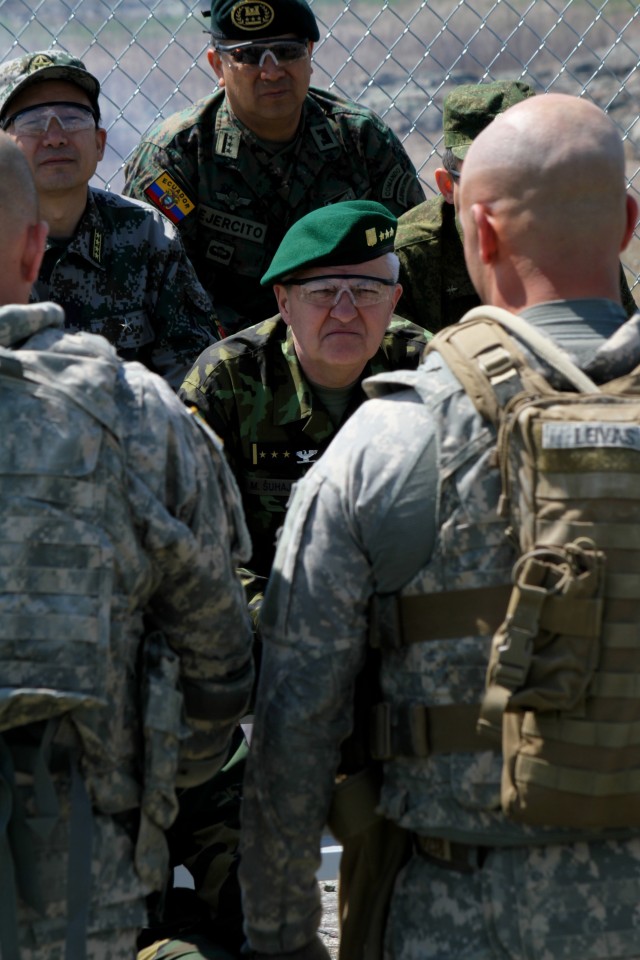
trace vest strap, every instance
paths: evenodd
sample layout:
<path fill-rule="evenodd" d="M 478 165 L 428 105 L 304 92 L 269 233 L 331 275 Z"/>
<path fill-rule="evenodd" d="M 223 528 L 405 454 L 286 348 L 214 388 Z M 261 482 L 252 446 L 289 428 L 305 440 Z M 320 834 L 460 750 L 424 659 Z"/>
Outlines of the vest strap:
<path fill-rule="evenodd" d="M 495 745 L 477 733 L 476 727 L 480 710 L 480 704 L 433 706 L 414 704 L 404 707 L 395 707 L 383 701 L 372 709 L 371 740 L 370 746 L 372 758 L 379 760 L 388 760 L 400 756 L 425 759 L 433 754 L 472 752 L 499 749 L 499 745 Z"/>
<path fill-rule="evenodd" d="M 504 619 L 511 592 L 510 584 L 417 596 L 403 596 L 399 598 L 399 614 L 402 645 L 428 640 L 452 639 L 467 636 L 492 636 Z"/>

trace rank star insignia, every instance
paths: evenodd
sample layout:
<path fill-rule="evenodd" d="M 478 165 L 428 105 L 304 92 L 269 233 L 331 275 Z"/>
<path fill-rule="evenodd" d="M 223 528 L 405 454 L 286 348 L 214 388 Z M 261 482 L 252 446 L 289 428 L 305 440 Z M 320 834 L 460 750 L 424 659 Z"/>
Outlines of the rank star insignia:
<path fill-rule="evenodd" d="M 230 191 L 226 194 L 219 192 L 215 193 L 217 198 L 225 203 L 229 210 L 233 212 L 237 209 L 246 206 L 250 204 L 250 199 L 242 197 L 235 191 Z"/>

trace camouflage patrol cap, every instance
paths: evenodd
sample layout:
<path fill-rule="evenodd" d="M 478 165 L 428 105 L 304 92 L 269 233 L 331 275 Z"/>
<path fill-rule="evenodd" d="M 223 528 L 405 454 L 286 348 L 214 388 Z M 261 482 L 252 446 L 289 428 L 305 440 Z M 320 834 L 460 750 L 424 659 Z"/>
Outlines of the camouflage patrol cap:
<path fill-rule="evenodd" d="M 98 104 L 100 85 L 97 79 L 87 71 L 82 61 L 65 52 L 57 50 L 49 50 L 27 54 L 0 65 L 0 119 L 6 115 L 9 102 L 21 91 L 32 84 L 50 80 L 66 80 L 76 85 L 86 92 L 97 115 L 99 115 Z"/>
<path fill-rule="evenodd" d="M 496 81 L 487 83 L 459 85 L 445 97 L 443 112 L 444 146 L 451 149 L 456 158 L 463 160 L 473 140 L 495 117 L 513 105 L 534 95 L 535 91 L 524 81 Z"/>
<path fill-rule="evenodd" d="M 243 41 L 277 37 L 287 34 L 294 34 L 302 39 L 317 41 L 320 35 L 315 17 L 305 0 L 244 0 L 212 0 L 210 12 L 212 34 L 217 38 Z"/>
<path fill-rule="evenodd" d="M 354 200 L 341 202 L 320 207 L 298 220 L 285 234 L 266 273 L 262 277 L 260 283 L 265 286 L 303 269 L 322 266 L 339 266 L 364 263 L 393 251 L 397 219 L 387 208 L 378 202 L 365 200 Z"/>

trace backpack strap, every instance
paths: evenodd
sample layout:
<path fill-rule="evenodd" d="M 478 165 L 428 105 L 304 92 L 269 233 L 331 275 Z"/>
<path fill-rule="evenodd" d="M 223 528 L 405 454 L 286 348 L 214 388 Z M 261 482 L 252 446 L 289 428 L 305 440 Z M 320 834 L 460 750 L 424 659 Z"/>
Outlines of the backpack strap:
<path fill-rule="evenodd" d="M 564 351 L 522 318 L 503 309 L 489 306 L 481 306 L 468 311 L 461 321 L 442 330 L 428 344 L 426 353 L 437 349 L 481 415 L 496 426 L 500 423 L 500 412 L 512 397 L 521 392 L 549 395 L 556 392 L 541 373 L 533 369 L 512 333 L 526 343 L 528 347 L 562 375 L 580 393 L 599 393 L 597 385 L 573 363 Z"/>
<path fill-rule="evenodd" d="M 589 393 L 599 393 L 600 389 L 582 370 L 575 365 L 566 352 L 549 338 L 540 333 L 534 326 L 520 316 L 498 307 L 490 306 L 480 306 L 472 309 L 465 314 L 465 320 L 484 319 L 492 319 L 525 342 L 529 348 L 562 375 L 578 392 Z"/>

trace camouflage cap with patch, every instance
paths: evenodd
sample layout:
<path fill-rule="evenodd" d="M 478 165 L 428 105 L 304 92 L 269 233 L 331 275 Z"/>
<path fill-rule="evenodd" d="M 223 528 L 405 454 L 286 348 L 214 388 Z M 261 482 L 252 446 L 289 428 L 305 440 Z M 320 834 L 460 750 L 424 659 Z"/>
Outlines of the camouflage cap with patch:
<path fill-rule="evenodd" d="M 276 282 L 303 269 L 324 266 L 329 267 L 364 263 L 393 251 L 397 219 L 386 207 L 375 201 L 356 200 L 341 202 L 320 207 L 298 220 L 285 234 L 267 271 L 260 280 L 263 286 Z"/>
<path fill-rule="evenodd" d="M 49 50 L 27 54 L 0 65 L 0 118 L 6 115 L 9 102 L 23 89 L 35 83 L 50 80 L 66 80 L 83 89 L 87 94 L 97 114 L 100 85 L 97 79 L 87 71 L 82 61 L 65 52 L 56 50 Z"/>
<path fill-rule="evenodd" d="M 464 158 L 473 140 L 495 117 L 513 105 L 534 95 L 535 91 L 525 81 L 497 81 L 488 83 L 459 85 L 445 97 L 443 112 L 444 146 L 451 149 L 454 155 L 460 160 Z"/>
<path fill-rule="evenodd" d="M 317 41 L 320 37 L 316 19 L 306 0 L 237 0 L 212 0 L 211 9 L 204 14 L 211 16 L 211 32 L 217 38 L 246 41 L 254 39 L 258 40 L 292 34 L 302 39 Z"/>

